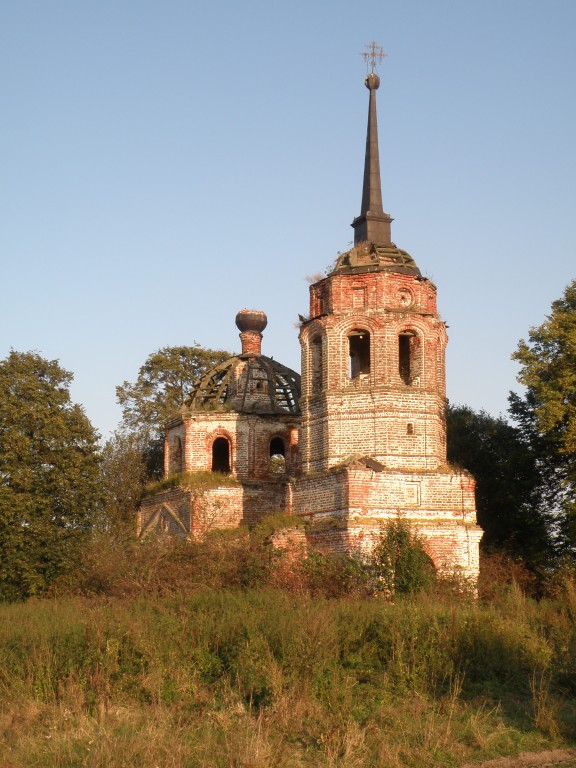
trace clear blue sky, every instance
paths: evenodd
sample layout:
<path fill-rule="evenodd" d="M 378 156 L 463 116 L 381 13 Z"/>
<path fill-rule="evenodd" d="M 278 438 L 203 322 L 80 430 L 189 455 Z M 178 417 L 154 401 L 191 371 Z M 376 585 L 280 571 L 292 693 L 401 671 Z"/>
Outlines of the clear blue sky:
<path fill-rule="evenodd" d="M 572 0 L 231 0 L 0 0 L 0 176 L 0 255 L 1 261 L 0 352 L 35 350 L 75 373 L 72 394 L 104 436 L 116 427 L 120 417 L 114 386 L 134 378 L 148 354 L 165 345 L 193 344 L 239 350 L 234 314 L 243 307 L 264 309 L 270 317 L 262 351 L 299 370 L 299 347 L 294 323 L 308 308 L 306 275 L 321 272 L 352 239 L 350 222 L 359 213 L 368 93 L 362 84 L 366 66 L 358 54 L 374 38 L 389 55 L 380 67 L 379 122 L 384 207 L 394 217 L 393 238 L 438 285 L 440 312 L 449 325 L 448 390 L 450 400 L 497 414 L 506 410 L 508 390 L 517 388 L 511 353 L 576 275 L 576 2 Z"/>

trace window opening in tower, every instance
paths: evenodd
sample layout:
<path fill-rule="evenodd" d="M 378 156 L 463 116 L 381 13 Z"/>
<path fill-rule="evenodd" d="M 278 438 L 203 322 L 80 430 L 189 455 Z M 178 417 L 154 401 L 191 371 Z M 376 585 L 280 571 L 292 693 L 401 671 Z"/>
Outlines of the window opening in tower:
<path fill-rule="evenodd" d="M 349 376 L 352 379 L 370 375 L 370 333 L 364 330 L 354 330 L 348 335 L 350 363 Z"/>
<path fill-rule="evenodd" d="M 176 474 L 182 471 L 182 442 L 180 437 L 176 436 L 171 443 L 169 455 L 169 474 Z"/>
<path fill-rule="evenodd" d="M 398 338 L 399 364 L 399 375 L 404 384 L 409 385 L 418 385 L 420 382 L 422 362 L 422 350 L 420 338 L 414 331 L 407 331 L 400 334 Z"/>

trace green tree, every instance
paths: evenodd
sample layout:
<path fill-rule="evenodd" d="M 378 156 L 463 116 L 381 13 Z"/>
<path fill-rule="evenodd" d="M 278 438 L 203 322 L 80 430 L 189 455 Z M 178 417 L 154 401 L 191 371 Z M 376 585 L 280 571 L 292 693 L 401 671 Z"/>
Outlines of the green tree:
<path fill-rule="evenodd" d="M 196 381 L 208 370 L 229 357 L 230 353 L 220 350 L 207 349 L 195 344 L 191 347 L 187 346 L 165 347 L 149 355 L 140 369 L 135 383 L 125 382 L 116 388 L 116 394 L 123 413 L 123 426 L 134 431 L 140 431 L 144 428 L 161 433 L 166 422 L 177 413 Z"/>
<path fill-rule="evenodd" d="M 448 461 L 468 469 L 476 479 L 476 498 L 478 522 L 484 532 L 482 547 L 484 552 L 499 550 L 521 558 L 534 567 L 542 564 L 552 556 L 551 517 L 547 493 L 548 483 L 545 468 L 534 449 L 529 433 L 514 426 L 501 417 L 495 418 L 483 411 L 477 412 L 465 406 L 450 406 L 447 412 Z"/>
<path fill-rule="evenodd" d="M 552 482 L 556 489 L 555 502 L 559 512 L 558 527 L 561 543 L 574 552 L 576 548 L 576 279 L 566 287 L 563 297 L 552 303 L 551 312 L 542 325 L 530 329 L 528 342 L 521 340 L 512 358 L 520 363 L 521 369 L 517 380 L 527 388 L 524 397 L 512 394 L 510 398 L 510 412 L 526 433 L 531 432 L 541 458 L 547 465 Z"/>
<path fill-rule="evenodd" d="M 196 381 L 208 370 L 229 357 L 230 353 L 220 350 L 207 349 L 195 344 L 194 346 L 165 347 L 151 354 L 142 366 L 134 383 L 126 381 L 116 388 L 117 399 L 123 412 L 122 427 L 123 431 L 140 435 L 144 440 L 147 465 L 151 476 L 159 477 L 162 473 L 163 429 L 166 422 L 177 414 Z"/>
<path fill-rule="evenodd" d="M 57 361 L 48 361 L 33 352 L 21 353 L 13 351 L 0 364 L 0 599 L 16 599 L 43 593 L 57 577 L 75 566 L 81 542 L 86 538 L 100 509 L 101 495 L 97 434 L 80 406 L 71 402 L 69 391 L 72 375 L 60 367 Z"/>
<path fill-rule="evenodd" d="M 533 398 L 532 404 L 538 429 L 542 434 L 546 435 L 568 462 L 572 473 L 576 473 L 576 279 L 565 290 L 564 297 L 552 303 L 552 311 L 542 325 L 529 331 L 529 342 L 520 341 L 517 350 L 512 357 L 520 363 L 521 369 L 518 378 Z"/>
<path fill-rule="evenodd" d="M 138 434 L 116 432 L 104 445 L 102 451 L 102 476 L 105 495 L 101 518 L 97 527 L 116 536 L 126 534 L 131 535 L 135 533 L 136 512 L 142 497 L 147 477 L 147 468 L 145 460 L 146 448 Z"/>

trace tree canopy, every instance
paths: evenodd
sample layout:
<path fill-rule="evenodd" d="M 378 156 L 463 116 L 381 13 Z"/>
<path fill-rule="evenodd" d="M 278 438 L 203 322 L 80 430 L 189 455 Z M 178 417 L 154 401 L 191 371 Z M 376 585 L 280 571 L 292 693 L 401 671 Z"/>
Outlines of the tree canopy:
<path fill-rule="evenodd" d="M 523 559 L 532 566 L 541 565 L 552 555 L 551 517 L 547 497 L 547 480 L 543 465 L 539 461 L 527 434 L 501 417 L 495 418 L 483 411 L 477 412 L 466 406 L 450 406 L 447 413 L 448 457 L 450 462 L 468 469 L 476 479 L 476 498 L 478 522 L 484 531 L 482 546 L 484 551 L 504 550 Z"/>
<path fill-rule="evenodd" d="M 510 397 L 510 413 L 527 435 L 531 434 L 533 443 L 541 461 L 545 463 L 554 493 L 553 502 L 560 512 L 558 531 L 565 547 L 574 553 L 576 549 L 576 279 L 566 287 L 563 297 L 552 303 L 551 312 L 542 325 L 530 329 L 528 341 L 521 340 L 512 358 L 519 362 L 521 367 L 517 380 L 527 388 L 523 397 L 512 393 Z"/>
<path fill-rule="evenodd" d="M 149 475 L 158 478 L 162 472 L 163 434 L 164 425 L 178 413 L 195 382 L 207 371 L 230 356 L 230 352 L 208 349 L 196 344 L 192 346 L 164 347 L 150 354 L 139 370 L 138 376 L 134 384 L 126 381 L 116 388 L 117 400 L 122 409 L 123 417 L 121 427 L 123 432 L 138 435 L 144 446 L 144 452 Z"/>
<path fill-rule="evenodd" d="M 72 374 L 61 368 L 57 361 L 49 361 L 32 352 L 20 353 L 13 351 L 0 365 L 0 599 L 14 599 L 44 592 L 57 576 L 75 566 L 79 543 L 90 529 L 101 503 L 100 480 L 97 434 L 80 406 L 71 402 L 69 391 Z"/>
<path fill-rule="evenodd" d="M 552 303 L 552 312 L 541 326 L 529 329 L 529 342 L 522 340 L 512 357 L 522 365 L 518 379 L 526 388 L 530 396 L 538 430 L 548 438 L 565 458 L 576 480 L 576 279 L 566 289 L 562 298 Z"/>
<path fill-rule="evenodd" d="M 576 279 L 566 289 L 562 298 L 552 303 L 551 313 L 540 327 L 530 329 L 528 341 L 521 340 L 513 357 L 522 365 L 517 379 L 526 387 L 524 394 L 509 393 L 509 414 L 514 423 L 463 407 L 448 409 L 448 459 L 470 470 L 477 480 L 478 521 L 484 530 L 483 549 L 503 549 L 512 554 L 521 556 L 529 565 L 543 565 L 560 556 L 576 553 Z"/>
<path fill-rule="evenodd" d="M 116 388 L 117 399 L 122 409 L 124 428 L 135 431 L 148 430 L 155 434 L 162 431 L 165 423 L 176 414 L 190 392 L 195 381 L 216 364 L 230 357 L 230 353 L 222 350 L 211 350 L 195 344 L 194 346 L 183 346 L 165 347 L 149 355 L 139 370 L 138 376 L 134 384 L 126 381 Z"/>
<path fill-rule="evenodd" d="M 102 481 L 105 497 L 101 518 L 98 522 L 97 527 L 116 536 L 134 532 L 137 509 L 142 498 L 147 478 L 147 468 L 146 464 L 147 446 L 137 433 L 127 433 L 117 432 L 107 440 L 102 449 Z"/>

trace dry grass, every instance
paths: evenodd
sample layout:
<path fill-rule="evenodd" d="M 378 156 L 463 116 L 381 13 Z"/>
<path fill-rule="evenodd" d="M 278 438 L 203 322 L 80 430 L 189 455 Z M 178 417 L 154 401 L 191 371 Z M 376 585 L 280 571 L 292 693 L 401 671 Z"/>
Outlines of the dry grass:
<path fill-rule="evenodd" d="M 0 764 L 1 768 L 108 767 L 293 768 L 386 768 L 449 766 L 574 743 L 576 736 L 576 616 L 573 581 L 564 574 L 552 598 L 537 603 L 513 585 L 488 604 L 464 600 L 436 591 L 394 604 L 377 597 L 344 596 L 327 599 L 328 589 L 314 597 L 301 584 L 298 592 L 252 586 L 243 579 L 258 566 L 238 536 L 219 538 L 199 549 L 147 549 L 148 563 L 123 560 L 123 579 L 109 581 L 115 587 L 100 598 L 72 596 L 0 607 Z M 207 573 L 203 587 L 197 582 L 200 569 Z M 117 584 L 133 582 L 123 595 Z M 171 579 L 180 590 L 162 588 Z"/>

